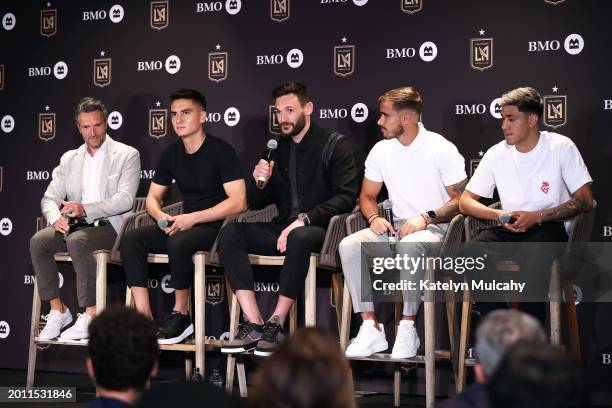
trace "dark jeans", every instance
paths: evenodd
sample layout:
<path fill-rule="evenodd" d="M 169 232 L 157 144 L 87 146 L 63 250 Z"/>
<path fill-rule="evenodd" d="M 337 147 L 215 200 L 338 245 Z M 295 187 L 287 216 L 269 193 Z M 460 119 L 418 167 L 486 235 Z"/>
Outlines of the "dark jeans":
<path fill-rule="evenodd" d="M 480 243 L 489 243 L 504 242 L 520 244 L 515 246 L 510 245 L 510 250 L 504 250 L 504 257 L 511 251 L 512 259 L 496 259 L 495 255 L 491 256 L 488 263 L 492 265 L 495 260 L 514 260 L 520 265 L 520 279 L 527 282 L 525 297 L 531 300 L 535 298 L 544 299 L 548 292 L 552 262 L 560 254 L 549 251 L 543 251 L 541 246 L 536 245 L 520 245 L 521 243 L 538 242 L 567 242 L 568 236 L 563 222 L 548 222 L 541 225 L 535 225 L 529 230 L 524 233 L 512 233 L 499 226 L 483 230 L 467 244 L 466 252 L 470 252 L 470 246 Z M 520 309 L 536 317 L 543 323 L 545 319 L 545 304 L 541 302 L 532 302 L 521 302 Z M 500 307 L 504 304 L 496 303 L 480 303 L 478 309 L 483 312 Z"/>
<path fill-rule="evenodd" d="M 170 237 L 155 225 L 146 226 L 129 232 L 123 237 L 121 245 L 121 253 L 128 285 L 132 286 L 147 287 L 148 270 L 147 259 L 147 253 L 167 253 L 169 257 L 169 267 L 171 275 L 171 286 L 176 289 L 188 289 L 193 282 L 194 268 L 192 257 L 197 251 L 209 251 L 218 235 L 218 228 L 212 227 L 206 224 L 198 224 L 188 230 L 177 232 Z"/>
<path fill-rule="evenodd" d="M 225 267 L 225 273 L 233 290 L 254 290 L 253 273 L 248 258 L 249 253 L 274 256 L 285 255 L 285 261 L 280 274 L 279 294 L 294 299 L 301 293 L 308 270 L 309 258 L 312 252 L 320 251 L 325 235 L 325 230 L 317 226 L 308 226 L 295 228 L 287 237 L 286 253 L 282 254 L 276 250 L 278 237 L 290 223 L 235 223 L 228 225 L 221 230 L 219 237 L 219 255 Z"/>

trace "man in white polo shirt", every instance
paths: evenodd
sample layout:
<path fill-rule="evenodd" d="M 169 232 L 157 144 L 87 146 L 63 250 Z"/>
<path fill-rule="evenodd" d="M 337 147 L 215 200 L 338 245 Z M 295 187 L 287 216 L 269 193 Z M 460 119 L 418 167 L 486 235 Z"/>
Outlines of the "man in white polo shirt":
<path fill-rule="evenodd" d="M 480 242 L 562 242 L 568 240 L 567 229 L 570 218 L 592 209 L 593 201 L 590 185 L 593 181 L 578 150 L 572 140 L 562 135 L 538 129 L 538 122 L 543 112 L 542 96 L 532 87 L 515 88 L 501 97 L 502 130 L 505 139 L 488 149 L 461 197 L 460 204 L 461 213 L 483 219 L 507 221 L 499 226 L 481 231 L 473 241 Z M 502 204 L 500 209 L 492 209 L 478 202 L 481 197 L 492 198 L 496 187 Z M 543 253 L 538 253 L 540 271 L 544 257 L 549 264 L 553 257 L 545 257 Z M 537 284 L 543 286 L 548 280 L 541 278 Z"/>
<path fill-rule="evenodd" d="M 347 357 L 365 357 L 388 348 L 382 324 L 377 321 L 373 303 L 365 293 L 371 292 L 371 283 L 368 274 L 361 274 L 361 261 L 371 255 L 362 243 L 372 242 L 387 243 L 387 231 L 398 232 L 401 243 L 412 243 L 406 246 L 398 245 L 396 251 L 420 258 L 426 242 L 438 242 L 443 239 L 450 220 L 458 213 L 458 201 L 467 182 L 464 159 L 453 144 L 440 135 L 429 131 L 419 121 L 422 110 L 422 102 L 419 93 L 411 87 L 403 87 L 388 91 L 379 98 L 381 117 L 377 122 L 385 139 L 376 144 L 370 152 L 365 163 L 365 174 L 360 195 L 360 210 L 371 226 L 347 237 L 342 241 L 339 248 L 346 283 L 350 291 L 354 309 L 363 319 L 358 335 L 346 349 Z M 392 352 L 392 358 L 409 358 L 415 356 L 420 344 L 414 324 L 420 303 L 418 295 L 404 291 L 403 313 Z M 392 202 L 393 224 L 378 215 L 377 199 L 384 182 Z M 376 256 L 394 256 L 390 247 L 387 254 L 376 254 Z"/>

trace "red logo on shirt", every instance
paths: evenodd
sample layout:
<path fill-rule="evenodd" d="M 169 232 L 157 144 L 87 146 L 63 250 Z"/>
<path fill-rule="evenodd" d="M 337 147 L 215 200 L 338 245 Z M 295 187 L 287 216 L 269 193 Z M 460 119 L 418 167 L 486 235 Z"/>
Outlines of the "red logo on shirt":
<path fill-rule="evenodd" d="M 541 190 L 546 194 L 548 194 L 550 188 L 550 184 L 548 182 L 544 181 L 543 181 L 541 186 Z"/>

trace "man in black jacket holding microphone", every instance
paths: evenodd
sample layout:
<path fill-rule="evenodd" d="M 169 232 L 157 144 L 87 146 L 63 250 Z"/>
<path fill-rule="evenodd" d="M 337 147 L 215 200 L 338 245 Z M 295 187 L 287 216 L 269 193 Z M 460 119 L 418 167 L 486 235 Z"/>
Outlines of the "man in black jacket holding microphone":
<path fill-rule="evenodd" d="M 314 106 L 304 85 L 294 82 L 279 85 L 272 93 L 275 103 L 275 109 L 281 132 L 277 148 L 271 161 L 261 159 L 254 169 L 252 179 L 247 184 L 248 200 L 251 208 L 260 209 L 272 203 L 276 204 L 279 215 L 270 223 L 245 223 L 231 224 L 222 229 L 219 239 L 219 249 L 228 279 L 239 301 L 246 318 L 233 341 L 226 344 L 221 351 L 225 353 L 238 353 L 254 349 L 257 355 L 270 355 L 275 347 L 282 339 L 282 325 L 293 303 L 302 290 L 307 271 L 310 253 L 320 250 L 329 221 L 335 215 L 351 211 L 355 207 L 357 190 L 357 173 L 348 139 L 342 135 L 319 128 L 310 121 Z M 247 253 L 286 256 L 280 276 L 279 298 L 271 317 L 265 322 L 256 304 L 252 271 Z"/>

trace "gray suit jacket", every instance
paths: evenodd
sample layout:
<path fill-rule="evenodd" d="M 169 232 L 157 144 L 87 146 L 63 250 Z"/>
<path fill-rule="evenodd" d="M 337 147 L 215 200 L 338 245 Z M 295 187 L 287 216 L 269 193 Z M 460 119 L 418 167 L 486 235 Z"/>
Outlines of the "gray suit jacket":
<path fill-rule="evenodd" d="M 119 232 L 132 207 L 139 183 L 141 167 L 139 153 L 135 148 L 114 140 L 106 134 L 107 153 L 102 167 L 100 183 L 100 194 L 102 201 L 83 205 L 87 215 L 87 222 L 91 223 L 95 220 L 103 217 L 108 219 L 116 231 Z M 53 170 L 52 179 L 41 201 L 41 209 L 47 221 L 52 225 L 60 216 L 60 200 L 64 200 L 81 202 L 84 157 L 86 153 L 86 145 L 82 144 L 78 149 L 68 151 L 62 155 L 59 166 Z"/>

